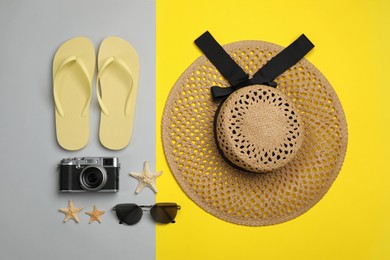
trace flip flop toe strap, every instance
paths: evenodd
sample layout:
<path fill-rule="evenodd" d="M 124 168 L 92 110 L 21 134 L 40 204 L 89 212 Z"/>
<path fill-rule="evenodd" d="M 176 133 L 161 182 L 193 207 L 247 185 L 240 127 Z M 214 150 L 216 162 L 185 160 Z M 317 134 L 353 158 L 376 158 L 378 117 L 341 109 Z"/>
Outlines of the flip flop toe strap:
<path fill-rule="evenodd" d="M 73 63 L 77 64 L 81 69 L 85 78 L 88 82 L 88 85 L 90 93 L 92 92 L 92 81 L 88 72 L 88 70 L 82 59 L 76 56 L 71 56 L 67 58 L 60 64 L 60 65 L 55 73 L 53 81 L 54 89 L 54 96 L 55 106 L 56 110 L 61 117 L 64 117 L 65 115 L 63 108 L 61 104 L 61 100 L 59 96 L 59 87 L 58 85 L 59 75 L 65 66 L 69 66 Z M 81 117 L 85 117 L 87 113 L 90 101 L 91 101 L 91 94 L 90 94 L 85 104 L 81 113 Z"/>
<path fill-rule="evenodd" d="M 110 65 L 117 64 L 124 70 L 129 77 L 130 81 L 128 94 L 126 98 L 124 113 L 126 117 L 130 115 L 130 95 L 132 91 L 133 81 L 133 76 L 131 71 L 127 64 L 124 61 L 117 57 L 113 56 L 111 56 L 105 60 L 101 68 L 98 73 L 97 78 L 97 99 L 102 111 L 106 116 L 110 115 L 109 111 L 103 100 L 101 90 L 101 86 L 100 82 L 101 78 L 107 70 Z"/>

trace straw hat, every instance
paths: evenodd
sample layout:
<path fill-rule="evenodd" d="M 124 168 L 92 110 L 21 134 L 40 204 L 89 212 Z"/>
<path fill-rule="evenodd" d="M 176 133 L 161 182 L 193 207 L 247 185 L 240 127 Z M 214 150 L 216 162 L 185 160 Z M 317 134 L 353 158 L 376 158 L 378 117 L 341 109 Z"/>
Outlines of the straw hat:
<path fill-rule="evenodd" d="M 182 74 L 173 87 L 167 100 L 162 121 L 162 136 L 164 151 L 170 168 L 181 188 L 196 204 L 211 214 L 225 221 L 248 226 L 260 226 L 280 223 L 294 218 L 302 214 L 315 205 L 327 192 L 340 171 L 345 156 L 347 144 L 347 126 L 343 110 L 336 94 L 329 82 L 309 61 L 295 57 L 296 61 L 283 72 L 270 78 L 269 82 L 259 82 L 252 79 L 257 77 L 256 72 L 277 61 L 284 48 L 272 43 L 260 41 L 241 41 L 225 45 L 219 51 L 217 42 L 206 32 L 207 41 L 196 43 L 206 55 L 200 57 Z M 232 87 L 232 81 L 221 68 L 225 63 L 216 61 L 222 54 L 222 50 L 226 51 L 230 57 L 249 77 L 245 85 L 240 83 Z M 211 91 L 212 87 L 222 92 L 230 87 L 231 93 L 218 100 Z M 215 45 L 210 49 L 207 45 Z"/>

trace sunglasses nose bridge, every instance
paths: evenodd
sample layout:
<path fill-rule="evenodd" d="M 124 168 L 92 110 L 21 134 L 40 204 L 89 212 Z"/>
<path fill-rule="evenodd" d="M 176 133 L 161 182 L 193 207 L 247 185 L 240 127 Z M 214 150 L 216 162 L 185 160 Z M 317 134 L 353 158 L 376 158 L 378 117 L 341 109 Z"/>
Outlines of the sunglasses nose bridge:
<path fill-rule="evenodd" d="M 155 205 L 140 205 L 139 207 L 144 211 L 148 211 Z"/>

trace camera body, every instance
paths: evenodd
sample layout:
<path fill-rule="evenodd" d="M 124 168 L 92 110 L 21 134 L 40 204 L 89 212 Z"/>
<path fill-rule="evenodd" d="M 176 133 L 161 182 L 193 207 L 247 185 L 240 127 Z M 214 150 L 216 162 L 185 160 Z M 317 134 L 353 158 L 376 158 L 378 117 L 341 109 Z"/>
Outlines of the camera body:
<path fill-rule="evenodd" d="M 61 192 L 117 192 L 119 188 L 119 173 L 120 165 L 118 157 L 77 157 L 75 158 L 70 158 L 64 159 L 60 162 L 59 167 L 60 179 L 59 188 Z"/>

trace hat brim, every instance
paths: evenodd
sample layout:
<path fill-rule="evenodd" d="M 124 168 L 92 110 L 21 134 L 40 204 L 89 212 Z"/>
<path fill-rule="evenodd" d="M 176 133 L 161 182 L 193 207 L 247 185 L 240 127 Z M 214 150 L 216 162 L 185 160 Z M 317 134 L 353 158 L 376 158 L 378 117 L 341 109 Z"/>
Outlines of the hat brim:
<path fill-rule="evenodd" d="M 201 56 L 182 74 L 173 87 L 166 102 L 162 120 L 162 139 L 165 154 L 169 167 L 183 191 L 200 207 L 211 214 L 221 219 L 232 223 L 251 226 L 259 226 L 275 224 L 287 221 L 301 215 L 315 205 L 327 192 L 339 173 L 345 157 L 348 137 L 346 119 L 338 97 L 330 84 L 317 68 L 304 59 L 276 78 L 277 89 L 286 95 L 296 107 L 303 123 L 304 131 L 304 139 L 301 147 L 294 158 L 285 166 L 275 171 L 264 173 L 252 173 L 234 168 L 222 158 L 216 145 L 213 129 L 214 114 L 220 103 L 212 100 L 210 90 L 211 86 L 229 86 L 227 82 L 205 56 Z M 275 44 L 261 41 L 241 41 L 222 46 L 247 74 L 252 75 L 283 48 Z"/>

